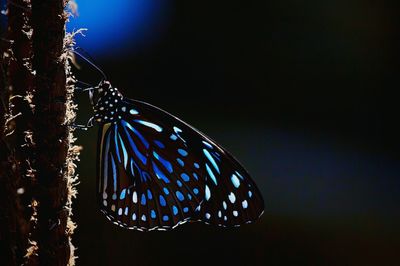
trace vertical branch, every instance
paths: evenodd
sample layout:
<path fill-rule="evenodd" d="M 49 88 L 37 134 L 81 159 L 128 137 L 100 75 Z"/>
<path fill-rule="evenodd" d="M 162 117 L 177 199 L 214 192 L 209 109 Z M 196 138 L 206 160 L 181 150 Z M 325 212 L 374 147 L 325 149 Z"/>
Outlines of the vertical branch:
<path fill-rule="evenodd" d="M 8 19 L 7 36 L 3 40 L 1 54 L 1 93 L 0 122 L 1 128 L 0 139 L 1 143 L 0 153 L 1 199 L 2 211 L 1 234 L 8 237 L 1 249 L 11 251 L 8 256 L 10 265 L 19 265 L 23 263 L 28 245 L 28 238 L 31 212 L 29 206 L 31 197 L 29 191 L 30 181 L 26 174 L 29 163 L 29 149 L 25 139 L 25 133 L 29 127 L 32 115 L 32 110 L 29 103 L 27 95 L 31 93 L 32 86 L 31 61 L 31 30 L 29 22 L 30 18 L 30 0 L 17 0 L 8 4 Z"/>
<path fill-rule="evenodd" d="M 38 246 L 39 261 L 40 265 L 62 265 L 73 264 L 73 247 L 70 241 L 70 237 L 74 226 L 69 217 L 71 213 L 70 205 L 71 197 L 74 192 L 72 186 L 74 170 L 73 159 L 76 154 L 70 145 L 73 139 L 66 123 L 74 116 L 73 109 L 67 84 L 68 68 L 64 49 L 65 27 L 67 16 L 64 12 L 66 1 L 60 0 L 32 0 L 33 53 L 33 68 L 36 72 L 35 85 L 35 93 L 33 99 L 35 107 L 32 132 L 33 140 L 35 144 L 35 160 L 33 167 L 36 172 L 37 187 L 36 192 L 36 198 L 38 202 L 37 225 L 37 233 L 36 238 Z"/>

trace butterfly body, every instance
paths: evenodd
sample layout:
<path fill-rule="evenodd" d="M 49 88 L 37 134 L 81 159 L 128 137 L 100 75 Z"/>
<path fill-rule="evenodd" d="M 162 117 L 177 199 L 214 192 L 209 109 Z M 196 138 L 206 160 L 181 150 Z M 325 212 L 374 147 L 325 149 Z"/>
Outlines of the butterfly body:
<path fill-rule="evenodd" d="M 184 122 L 163 110 L 143 102 L 124 98 L 117 89 L 112 87 L 109 82 L 102 82 L 98 87 L 94 106 L 95 120 L 99 125 L 97 191 L 99 207 L 109 220 L 122 227 L 145 231 L 171 229 L 188 221 L 201 221 L 222 226 L 237 226 L 255 221 L 263 212 L 264 206 L 261 194 L 247 172 L 234 157 L 208 137 Z"/>

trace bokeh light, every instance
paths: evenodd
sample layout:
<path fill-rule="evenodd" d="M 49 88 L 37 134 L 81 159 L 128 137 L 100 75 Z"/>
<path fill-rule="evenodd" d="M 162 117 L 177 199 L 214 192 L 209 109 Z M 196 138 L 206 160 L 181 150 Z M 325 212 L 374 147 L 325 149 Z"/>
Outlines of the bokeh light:
<path fill-rule="evenodd" d="M 104 0 L 91 1 L 87 0 L 76 0 L 78 8 L 78 15 L 71 18 L 66 28 L 69 32 L 77 30 L 81 28 L 86 28 L 85 36 L 76 36 L 77 45 L 83 48 L 93 55 L 106 57 L 127 52 L 133 52 L 138 49 L 154 44 L 157 40 L 167 24 L 168 19 L 168 1 L 156 0 L 116 0 L 112 1 Z"/>

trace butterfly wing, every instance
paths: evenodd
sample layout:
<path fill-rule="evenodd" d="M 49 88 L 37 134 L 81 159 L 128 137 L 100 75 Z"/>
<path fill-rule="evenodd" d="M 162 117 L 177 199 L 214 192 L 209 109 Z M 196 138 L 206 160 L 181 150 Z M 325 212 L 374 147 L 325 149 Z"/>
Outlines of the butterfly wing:
<path fill-rule="evenodd" d="M 189 220 L 200 220 L 208 223 L 226 226 L 234 226 L 254 221 L 262 214 L 264 207 L 260 192 L 244 168 L 225 150 L 209 138 L 184 122 L 162 110 L 146 103 L 125 98 L 121 103 L 118 120 L 112 123 L 101 124 L 98 150 L 98 197 L 102 212 L 113 222 L 124 227 L 142 230 L 169 229 Z"/>

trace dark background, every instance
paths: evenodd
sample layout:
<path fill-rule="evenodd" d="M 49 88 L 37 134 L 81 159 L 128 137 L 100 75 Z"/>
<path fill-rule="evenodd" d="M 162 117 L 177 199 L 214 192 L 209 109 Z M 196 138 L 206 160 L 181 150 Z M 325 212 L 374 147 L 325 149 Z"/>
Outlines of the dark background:
<path fill-rule="evenodd" d="M 77 247 L 78 265 L 400 265 L 399 203 L 400 199 L 399 161 L 398 98 L 393 95 L 398 88 L 399 34 L 397 24 L 399 10 L 385 1 L 360 0 L 258 1 L 171 1 L 159 7 L 157 16 L 137 23 L 146 25 L 132 37 L 129 33 L 131 27 L 120 23 L 121 33 L 99 35 L 93 49 L 90 45 L 90 26 L 84 47 L 107 74 L 111 82 L 127 97 L 143 100 L 167 110 L 205 132 L 233 153 L 247 168 L 262 191 L 266 205 L 265 213 L 257 224 L 231 229 L 224 229 L 198 224 L 184 225 L 173 231 L 144 233 L 119 228 L 108 222 L 98 210 L 95 195 L 95 167 L 97 131 L 77 132 L 78 143 L 84 147 L 78 169 L 80 180 L 78 197 L 74 202 L 74 220 L 78 225 L 73 242 Z M 103 17 L 94 4 L 89 11 L 80 10 L 82 19 L 88 11 L 99 20 L 94 25 L 108 25 L 113 19 Z M 92 114 L 86 97 L 79 97 L 79 118 L 82 122 Z M 92 71 L 83 69 L 76 74 L 83 80 L 98 79 Z M 103 43 L 110 43 L 104 50 L 95 46 Z M 125 32 L 128 36 L 123 39 L 116 38 Z M 124 1 L 116 1 L 114 5 L 124 5 Z M 132 10 L 132 19 L 140 12 Z M 108 8 L 112 9 L 113 1 L 108 1 Z"/>

